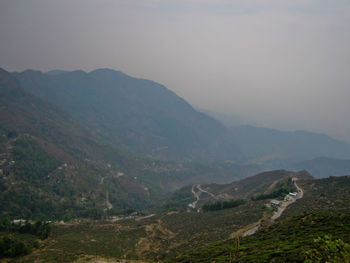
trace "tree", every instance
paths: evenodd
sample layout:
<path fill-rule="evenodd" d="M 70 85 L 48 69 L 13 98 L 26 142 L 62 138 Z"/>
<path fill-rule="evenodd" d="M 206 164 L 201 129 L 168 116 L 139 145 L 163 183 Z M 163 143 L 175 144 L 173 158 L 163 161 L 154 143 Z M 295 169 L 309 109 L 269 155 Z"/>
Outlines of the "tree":
<path fill-rule="evenodd" d="M 350 245 L 344 242 L 340 239 L 333 240 L 330 236 L 326 235 L 323 238 L 319 237 L 314 240 L 314 248 L 309 250 L 304 253 L 306 258 L 304 262 L 305 263 L 350 263 Z"/>

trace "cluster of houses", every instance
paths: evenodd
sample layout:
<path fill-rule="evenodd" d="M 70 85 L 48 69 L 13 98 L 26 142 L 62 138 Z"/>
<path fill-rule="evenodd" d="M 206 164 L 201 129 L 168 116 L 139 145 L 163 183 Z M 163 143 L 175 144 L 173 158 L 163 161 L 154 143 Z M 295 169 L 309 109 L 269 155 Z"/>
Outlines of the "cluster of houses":
<path fill-rule="evenodd" d="M 286 201 L 290 201 L 290 200 L 295 198 L 297 197 L 297 193 L 294 193 L 290 192 L 289 194 L 285 196 L 284 200 Z M 272 208 L 273 207 L 277 208 L 280 207 L 281 203 L 281 201 L 275 200 L 271 200 L 270 204 Z"/>

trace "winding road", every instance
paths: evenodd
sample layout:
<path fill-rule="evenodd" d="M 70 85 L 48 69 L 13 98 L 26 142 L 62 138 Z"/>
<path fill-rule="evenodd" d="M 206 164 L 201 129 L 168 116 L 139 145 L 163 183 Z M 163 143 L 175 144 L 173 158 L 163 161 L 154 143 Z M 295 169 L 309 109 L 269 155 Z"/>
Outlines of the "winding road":
<path fill-rule="evenodd" d="M 111 210 L 113 207 L 114 206 L 110 203 L 109 198 L 109 193 L 107 189 L 106 194 L 106 208 L 107 210 Z"/>
<path fill-rule="evenodd" d="M 197 204 L 200 199 L 200 197 L 201 193 L 205 193 L 209 195 L 215 199 L 217 199 L 217 197 L 212 193 L 206 190 L 202 189 L 200 184 L 193 184 L 192 187 L 191 191 L 194 196 L 196 199 L 196 200 L 188 205 L 190 207 L 196 209 Z M 196 193 L 195 189 L 196 187 L 198 191 Z M 199 212 L 199 209 L 196 210 Z"/>
<path fill-rule="evenodd" d="M 296 182 L 299 179 L 295 178 L 292 178 L 293 181 L 295 186 L 297 189 L 297 196 L 294 198 L 292 198 L 287 201 L 282 201 L 280 206 L 278 209 L 271 218 L 272 222 L 273 221 L 280 217 L 285 210 L 289 205 L 293 203 L 297 200 L 302 198 L 304 193 L 303 194 L 303 190 L 298 186 Z"/>
<path fill-rule="evenodd" d="M 198 190 L 204 193 L 206 193 L 213 197 L 215 199 L 217 199 L 217 197 L 213 194 L 209 192 L 206 190 L 202 189 L 200 184 L 198 184 L 197 187 Z"/>
<path fill-rule="evenodd" d="M 193 186 L 192 184 L 192 188 L 191 191 L 194 196 L 196 199 L 196 200 L 188 205 L 190 207 L 196 209 L 197 204 L 199 200 L 199 196 L 200 194 L 199 192 L 195 192 L 195 188 L 198 186 L 194 184 Z"/>
<path fill-rule="evenodd" d="M 296 182 L 299 179 L 297 178 L 292 178 L 293 181 L 295 186 L 297 189 L 297 196 L 294 198 L 292 198 L 287 201 L 281 201 L 281 204 L 277 211 L 275 212 L 271 218 L 272 221 L 274 221 L 282 215 L 282 214 L 289 205 L 295 202 L 296 202 L 296 200 L 303 198 L 304 193 L 302 189 L 298 186 Z M 249 236 L 254 234 L 260 229 L 261 225 L 261 220 L 259 220 L 259 221 L 251 225 L 253 226 L 248 229 L 249 230 L 244 231 L 243 236 Z"/>

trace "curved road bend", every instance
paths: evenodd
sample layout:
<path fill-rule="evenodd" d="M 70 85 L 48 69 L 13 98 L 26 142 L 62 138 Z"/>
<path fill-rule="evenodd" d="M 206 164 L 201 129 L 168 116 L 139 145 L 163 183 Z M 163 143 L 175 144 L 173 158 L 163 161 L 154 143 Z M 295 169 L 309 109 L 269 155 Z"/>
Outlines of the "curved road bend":
<path fill-rule="evenodd" d="M 296 198 L 293 198 L 288 201 L 282 201 L 281 203 L 281 207 L 279 207 L 277 212 L 271 217 L 271 220 L 274 221 L 282 215 L 282 214 L 289 205 L 293 203 L 297 200 L 303 198 L 303 190 L 298 186 L 296 182 L 299 179 L 297 178 L 292 178 L 293 181 L 295 186 L 297 189 L 297 194 Z M 255 234 L 259 229 L 261 225 L 258 221 L 257 224 L 243 233 L 243 236 L 247 236 Z"/>
<path fill-rule="evenodd" d="M 271 217 L 272 222 L 273 221 L 280 217 L 285 210 L 289 205 L 293 203 L 297 200 L 303 198 L 303 190 L 296 184 L 297 178 L 292 178 L 293 181 L 295 186 L 297 189 L 297 194 L 296 198 L 292 198 L 288 201 L 283 201 L 281 202 L 281 206 L 279 207 L 277 212 Z"/>
<path fill-rule="evenodd" d="M 217 197 L 212 193 L 206 190 L 202 189 L 200 184 L 193 184 L 192 187 L 191 191 L 194 196 L 196 199 L 195 201 L 189 204 L 189 207 L 196 209 L 197 204 L 200 199 L 200 194 L 203 193 L 209 194 L 209 195 L 215 199 L 217 199 Z M 196 187 L 198 191 L 196 193 L 195 189 Z M 199 209 L 196 210 L 199 211 Z"/>

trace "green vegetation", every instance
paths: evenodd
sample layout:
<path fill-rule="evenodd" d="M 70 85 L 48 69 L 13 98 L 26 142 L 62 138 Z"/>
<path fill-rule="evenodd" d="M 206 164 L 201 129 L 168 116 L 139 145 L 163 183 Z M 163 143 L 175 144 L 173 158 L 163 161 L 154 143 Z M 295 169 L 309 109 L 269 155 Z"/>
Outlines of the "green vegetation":
<path fill-rule="evenodd" d="M 168 257 L 167 262 L 266 262 L 301 262 L 315 256 L 315 250 L 320 251 L 330 257 L 334 257 L 335 250 L 342 251 L 345 256 L 348 246 L 343 243 L 350 243 L 350 214 L 334 214 L 327 212 L 314 213 L 302 214 L 279 222 L 271 226 L 261 230 L 253 236 L 246 237 L 240 240 L 238 248 L 236 239 L 230 240 L 190 251 L 182 254 L 176 257 Z M 328 247 L 324 247 L 324 243 L 320 242 L 315 249 L 315 238 L 325 235 L 331 235 L 338 240 L 340 239 L 344 241 L 332 241 L 333 243 L 326 241 Z M 320 254 L 316 253 L 317 258 Z"/>
<path fill-rule="evenodd" d="M 260 194 L 256 196 L 252 197 L 252 200 L 262 200 L 275 198 L 279 199 L 284 197 L 285 195 L 289 193 L 289 191 L 283 188 L 281 188 L 279 189 L 274 191 L 268 194 Z"/>
<path fill-rule="evenodd" d="M 333 240 L 331 236 L 325 235 L 323 238 L 319 237 L 314 240 L 314 248 L 305 252 L 306 260 L 303 262 L 308 263 L 323 263 L 321 262 L 337 263 L 350 262 L 350 244 L 344 243 L 341 239 L 337 239 Z"/>
<path fill-rule="evenodd" d="M 32 140 L 28 138 L 24 138 L 15 141 L 13 151 L 12 153 L 15 164 L 14 167 L 14 172 L 16 176 L 27 181 L 34 181 L 43 179 L 45 177 L 52 171 L 58 167 L 59 163 L 56 159 L 48 155 L 37 143 Z"/>
<path fill-rule="evenodd" d="M 275 198 L 279 199 L 283 199 L 286 194 L 297 191 L 297 190 L 292 180 L 292 178 L 287 178 L 287 179 L 279 181 L 274 188 L 270 193 L 259 194 L 250 198 L 253 200 L 262 200 Z"/>
<path fill-rule="evenodd" d="M 23 257 L 23 262 L 31 262 L 39 259 L 43 262 L 72 262 L 84 255 L 130 259 L 145 259 L 151 262 L 162 260 L 168 255 L 176 255 L 185 251 L 189 248 L 196 248 L 226 239 L 235 231 L 244 226 L 258 220 L 262 215 L 261 204 L 257 201 L 252 204 L 244 204 L 238 207 L 208 213 L 186 212 L 182 213 L 176 212 L 170 212 L 143 219 L 137 219 L 121 220 L 113 223 L 105 221 L 83 221 L 79 223 L 53 224 L 51 228 L 51 233 L 49 237 L 40 243 L 40 248 L 33 253 Z M 20 233 L 15 232 L 16 235 L 24 235 Z"/>
<path fill-rule="evenodd" d="M 298 180 L 298 185 L 304 190 L 304 194 L 303 198 L 289 206 L 283 214 L 281 218 L 286 218 L 292 216 L 305 212 L 311 211 L 326 210 L 333 212 L 338 212 L 340 211 L 345 213 L 350 212 L 350 176 L 343 176 L 341 177 L 333 177 L 321 179 L 308 179 Z"/>
<path fill-rule="evenodd" d="M 220 201 L 213 203 L 206 204 L 202 206 L 202 209 L 204 212 L 221 210 L 226 209 L 233 208 L 241 205 L 245 203 L 246 201 L 242 199 L 233 200 L 233 199 L 229 201 Z"/>
<path fill-rule="evenodd" d="M 6 237 L 0 237 L 0 260 L 1 258 L 10 257 L 15 257 L 28 254 L 30 252 L 30 248 L 27 246 L 22 242 L 18 240 L 8 237 L 4 236 Z"/>
<path fill-rule="evenodd" d="M 48 223 L 44 223 L 40 221 L 38 221 L 34 223 L 26 222 L 22 224 L 23 223 L 11 223 L 9 219 L 1 219 L 0 222 L 0 231 L 10 233 L 18 233 L 25 234 L 25 233 L 40 237 L 43 240 L 49 237 L 51 231 L 51 227 Z"/>
<path fill-rule="evenodd" d="M 192 203 L 195 199 L 191 191 L 191 186 L 186 186 L 172 193 L 172 195 L 166 200 L 162 206 L 165 210 L 172 211 L 185 211 L 187 207 L 188 209 L 188 204 Z"/>
<path fill-rule="evenodd" d="M 349 207 L 349 203 L 344 203 L 349 197 L 349 177 L 331 178 L 327 180 L 299 180 L 298 185 L 308 190 L 305 194 L 307 203 L 310 209 L 319 211 L 303 213 L 282 220 L 278 219 L 272 226 L 267 219 L 268 211 L 263 208 L 267 200 L 248 200 L 244 203 L 233 208 L 212 211 L 203 213 L 191 212 L 169 212 L 144 218 L 137 218 L 126 220 L 119 220 L 115 222 L 91 221 L 71 222 L 67 224 L 53 224 L 50 236 L 40 243 L 40 247 L 35 252 L 23 257 L 23 261 L 30 262 L 39 259 L 44 262 L 72 262 L 84 255 L 92 257 L 96 254 L 101 257 L 105 257 L 133 259 L 146 259 L 152 262 L 159 260 L 163 262 L 298 262 L 317 259 L 321 252 L 332 259 L 337 250 L 345 258 L 350 240 L 350 213 L 344 211 Z M 232 238 L 247 225 L 257 222 L 262 218 L 263 227 L 255 234 L 238 240 Z M 314 197 L 321 191 L 328 199 L 324 202 Z M 332 212 L 318 210 L 327 208 L 333 204 L 338 204 Z M 330 194 L 329 183 L 340 193 Z M 282 180 L 280 185 L 273 184 L 272 192 L 276 187 L 280 187 L 286 182 Z M 186 198 L 186 192 L 179 191 L 178 196 Z M 16 236 L 26 234 L 16 231 L 11 233 Z M 309 203 L 308 193 L 313 199 L 314 203 Z M 295 204 L 303 204 L 303 198 L 298 200 Z M 24 244 L 34 248 L 32 241 Z M 326 242 L 315 242 L 319 237 Z M 272 178 L 268 185 L 277 180 Z M 329 241 L 325 235 L 332 236 Z"/>
<path fill-rule="evenodd" d="M 38 237 L 42 241 L 48 238 L 51 232 L 51 226 L 47 223 L 39 222 L 22 222 L 16 223 L 10 222 L 10 220 L 6 218 L 2 218 L 0 221 L 0 258 L 13 257 L 23 256 L 30 253 L 34 248 L 39 248 Z"/>
<path fill-rule="evenodd" d="M 8 131 L 7 136 L 9 138 L 14 138 L 18 137 L 18 132 L 14 131 Z"/>

